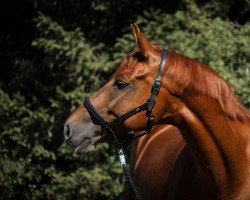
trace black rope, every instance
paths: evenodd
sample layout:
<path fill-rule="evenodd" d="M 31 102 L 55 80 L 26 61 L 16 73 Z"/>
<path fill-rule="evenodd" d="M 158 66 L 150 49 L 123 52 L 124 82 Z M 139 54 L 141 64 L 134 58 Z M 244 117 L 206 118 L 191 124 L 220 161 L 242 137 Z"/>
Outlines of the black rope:
<path fill-rule="evenodd" d="M 125 176 L 127 181 L 128 181 L 130 186 L 133 191 L 135 199 L 137 200 L 141 200 L 141 197 L 132 179 L 130 171 L 125 167 L 123 167 L 123 171 L 124 175 Z"/>
<path fill-rule="evenodd" d="M 139 193 L 132 179 L 131 174 L 129 170 L 128 168 L 127 170 L 125 155 L 122 148 L 122 145 L 118 140 L 115 133 L 114 132 L 112 128 L 106 127 L 106 131 L 113 136 L 113 142 L 116 147 L 117 147 L 118 153 L 119 162 L 123 170 L 123 172 L 125 179 L 129 184 L 129 185 L 133 191 L 134 192 L 134 196 L 136 200 L 141 200 L 140 194 Z"/>
<path fill-rule="evenodd" d="M 126 165 L 126 161 L 124 153 L 122 148 L 119 148 L 118 151 L 118 155 L 120 164 L 123 170 L 123 172 L 125 179 L 129 184 L 130 188 L 133 190 L 134 196 L 136 200 L 141 200 L 141 197 L 132 179 L 130 171 L 127 167 Z"/>
<path fill-rule="evenodd" d="M 112 128 L 106 127 L 106 131 L 113 136 L 113 142 L 114 144 L 117 148 L 118 152 L 118 156 L 120 164 L 123 170 L 123 172 L 125 179 L 129 184 L 134 193 L 135 199 L 137 200 L 141 200 L 141 198 L 137 189 L 132 179 L 129 169 L 127 169 L 126 165 L 126 161 L 124 151 L 123 153 L 122 145 L 118 140 L 115 133 L 114 132 Z"/>

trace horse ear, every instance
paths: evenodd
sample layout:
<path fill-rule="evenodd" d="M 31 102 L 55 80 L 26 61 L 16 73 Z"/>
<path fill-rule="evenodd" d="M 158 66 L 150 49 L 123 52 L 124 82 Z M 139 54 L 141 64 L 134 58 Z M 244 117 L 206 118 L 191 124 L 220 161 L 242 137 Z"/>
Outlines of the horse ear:
<path fill-rule="evenodd" d="M 140 49 L 143 53 L 147 54 L 153 51 L 152 45 L 151 45 L 147 39 L 140 30 L 138 26 L 134 23 L 130 25 L 130 26 L 132 30 L 137 43 Z"/>

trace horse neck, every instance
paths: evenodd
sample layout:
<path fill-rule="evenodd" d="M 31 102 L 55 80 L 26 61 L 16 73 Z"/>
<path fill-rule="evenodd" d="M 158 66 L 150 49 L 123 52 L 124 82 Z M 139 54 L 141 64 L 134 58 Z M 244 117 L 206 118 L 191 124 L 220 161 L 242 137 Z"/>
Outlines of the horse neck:
<path fill-rule="evenodd" d="M 181 150 L 185 145 L 185 143 L 182 138 L 180 134 L 178 129 L 176 127 L 169 125 L 165 126 L 167 125 L 162 126 L 158 125 L 159 126 L 154 126 L 151 133 L 140 138 L 132 142 L 131 146 L 130 155 L 130 166 L 133 173 L 137 170 L 138 170 L 138 166 L 143 166 L 142 161 L 145 161 L 146 158 L 149 161 L 150 165 L 158 165 L 158 163 L 152 163 L 152 157 L 150 157 L 151 154 L 155 154 L 155 151 L 156 153 L 159 148 L 160 150 L 160 154 L 165 155 L 166 160 L 164 159 L 157 161 L 165 165 L 170 165 L 166 163 L 173 163 L 172 162 Z M 169 152 L 171 148 L 171 153 L 169 153 Z"/>
<path fill-rule="evenodd" d="M 130 166 L 133 172 L 134 171 L 135 171 L 143 155 L 145 150 L 152 139 L 153 140 L 158 135 L 163 133 L 163 129 L 161 132 L 159 129 L 159 127 L 154 127 L 150 135 L 146 135 L 132 142 L 131 146 L 130 157 Z M 135 133 L 137 134 L 141 134 L 140 131 L 139 133 Z"/>
<path fill-rule="evenodd" d="M 161 199 L 163 195 L 167 192 L 166 189 L 171 171 L 173 167 L 178 156 L 186 144 L 185 143 L 179 131 L 176 127 L 169 125 L 158 125 L 153 127 L 152 132 L 148 135 L 146 135 L 132 142 L 131 146 L 130 161 L 131 173 L 138 190 L 142 196 L 142 199 Z"/>
<path fill-rule="evenodd" d="M 249 175 L 249 169 L 250 163 L 249 159 L 250 151 L 250 140 L 249 136 L 250 132 L 250 120 L 248 119 L 243 122 L 229 118 L 221 108 L 217 101 L 207 96 L 197 95 L 189 95 L 183 100 L 187 106 L 181 112 L 181 123 L 179 124 L 179 128 L 184 138 L 191 150 L 194 156 L 211 182 L 216 186 L 223 186 L 229 190 L 234 185 L 240 185 Z"/>

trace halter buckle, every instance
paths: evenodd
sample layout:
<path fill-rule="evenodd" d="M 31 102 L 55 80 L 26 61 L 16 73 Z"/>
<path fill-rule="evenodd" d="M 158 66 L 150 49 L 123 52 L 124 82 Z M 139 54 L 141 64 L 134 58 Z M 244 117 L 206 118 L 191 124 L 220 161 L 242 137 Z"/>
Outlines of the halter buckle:
<path fill-rule="evenodd" d="M 160 89 L 162 84 L 160 80 L 156 79 L 153 86 L 153 90 L 157 91 L 158 93 Z"/>
<path fill-rule="evenodd" d="M 151 130 L 154 124 L 154 118 L 152 114 L 148 119 L 146 131 L 147 134 L 150 134 L 151 132 Z"/>

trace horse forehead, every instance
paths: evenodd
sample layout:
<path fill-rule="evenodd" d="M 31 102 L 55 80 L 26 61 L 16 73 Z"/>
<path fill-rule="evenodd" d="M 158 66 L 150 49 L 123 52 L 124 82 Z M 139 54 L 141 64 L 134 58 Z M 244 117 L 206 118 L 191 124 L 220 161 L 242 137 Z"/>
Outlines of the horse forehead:
<path fill-rule="evenodd" d="M 140 62 L 136 60 L 136 59 L 132 57 L 129 57 L 125 59 L 121 64 L 117 72 L 117 75 L 120 76 L 132 76 L 142 72 L 143 70 L 144 72 L 146 65 L 145 67 L 145 62 Z"/>

